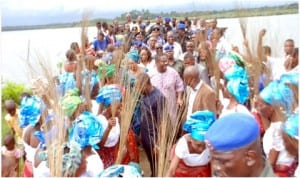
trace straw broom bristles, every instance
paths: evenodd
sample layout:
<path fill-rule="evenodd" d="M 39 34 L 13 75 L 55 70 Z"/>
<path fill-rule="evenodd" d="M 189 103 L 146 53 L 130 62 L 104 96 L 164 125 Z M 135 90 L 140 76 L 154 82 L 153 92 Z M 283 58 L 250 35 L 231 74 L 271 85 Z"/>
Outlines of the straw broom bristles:
<path fill-rule="evenodd" d="M 55 84 L 52 77 L 53 75 L 53 71 L 48 63 L 46 63 L 50 61 L 37 52 L 37 59 L 38 65 L 33 66 L 30 61 L 28 64 L 29 71 L 31 71 L 31 74 L 34 75 L 44 76 L 47 80 L 49 84 L 49 88 L 47 93 L 41 97 L 43 98 L 43 101 L 45 101 L 49 108 L 46 109 L 52 109 L 55 114 L 55 118 L 53 121 L 52 126 L 57 126 L 58 128 L 58 132 L 57 137 L 53 138 L 50 140 L 46 140 L 46 145 L 48 149 L 48 162 L 50 170 L 50 175 L 53 176 L 62 176 L 61 173 L 61 166 L 56 166 L 62 164 L 62 154 L 63 154 L 59 147 L 55 146 L 56 145 L 62 145 L 65 139 L 65 137 L 64 118 L 60 108 L 58 99 L 56 96 Z M 46 115 L 43 112 L 42 121 L 44 124 Z M 44 128 L 45 132 L 48 132 L 48 128 L 46 127 Z M 54 154 L 53 150 L 56 150 Z"/>
<path fill-rule="evenodd" d="M 187 107 L 179 107 L 177 113 L 177 117 L 176 122 L 174 128 L 170 118 L 167 104 L 165 101 L 164 105 L 163 110 L 161 114 L 161 121 L 158 127 L 159 127 L 158 132 L 158 138 L 157 142 L 159 147 L 158 154 L 157 167 L 156 165 L 157 171 L 157 177 L 161 177 L 165 176 L 170 164 L 170 152 L 175 142 L 177 141 L 177 137 L 182 128 L 180 128 L 182 124 L 185 119 L 183 116 L 185 116 L 187 111 Z"/>
<path fill-rule="evenodd" d="M 119 147 L 116 162 L 116 164 L 120 164 L 122 161 L 124 155 L 122 153 L 126 146 L 128 132 L 130 127 L 133 115 L 139 96 L 140 90 L 136 88 L 132 89 L 130 86 L 130 81 L 128 80 L 128 76 L 124 76 L 127 74 L 123 73 L 122 73 L 120 78 L 119 81 L 121 85 L 125 83 L 126 89 L 125 93 L 122 100 L 122 109 L 121 113 L 120 130 L 120 136 Z M 115 64 L 119 66 L 120 66 L 121 60 L 122 60 L 121 55 L 121 51 L 118 51 L 116 58 L 114 58 L 114 61 L 119 64 Z M 128 65 L 125 65 L 125 70 L 128 71 Z"/>
<path fill-rule="evenodd" d="M 50 176 L 54 177 L 60 177 L 66 175 L 62 175 L 62 164 L 63 150 L 61 146 L 65 142 L 66 138 L 66 133 L 65 122 L 63 113 L 59 104 L 58 98 L 56 96 L 55 83 L 53 79 L 54 74 L 49 63 L 52 60 L 47 59 L 41 55 L 39 51 L 36 51 L 37 65 L 35 65 L 30 61 L 28 56 L 27 59 L 26 64 L 28 67 L 31 77 L 38 75 L 39 76 L 43 76 L 47 79 L 49 83 L 49 87 L 47 95 L 42 96 L 43 100 L 45 101 L 49 108 L 46 109 L 52 109 L 55 114 L 55 118 L 53 121 L 52 126 L 57 126 L 58 132 L 56 136 L 50 140 L 46 140 L 46 144 L 48 149 L 48 163 L 50 170 Z M 84 20 L 82 34 L 82 36 L 86 34 L 87 20 Z M 81 57 L 79 64 L 83 69 L 83 62 Z M 45 124 L 45 117 L 43 114 L 42 120 Z M 48 127 L 44 127 L 45 132 L 48 132 Z M 82 44 L 83 50 L 81 51 L 83 57 L 84 47 Z M 91 95 L 85 93 L 86 98 Z M 28 45 L 28 52 L 30 47 Z M 89 85 L 88 81 L 86 85 Z"/>

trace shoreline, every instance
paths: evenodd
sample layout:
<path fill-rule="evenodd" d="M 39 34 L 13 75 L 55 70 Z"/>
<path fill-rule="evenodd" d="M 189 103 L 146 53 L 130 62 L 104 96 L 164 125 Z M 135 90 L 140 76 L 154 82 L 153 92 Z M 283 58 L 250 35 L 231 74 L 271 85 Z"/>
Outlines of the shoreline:
<path fill-rule="evenodd" d="M 167 13 L 169 17 L 173 18 L 174 17 L 178 19 L 183 18 L 186 16 L 192 20 L 196 18 L 201 19 L 199 18 L 210 19 L 215 18 L 220 19 L 224 19 L 250 17 L 270 16 L 281 15 L 290 15 L 299 13 L 298 3 L 289 4 L 280 6 L 269 7 L 249 8 L 250 9 L 244 8 L 227 10 L 215 11 L 199 11 L 181 12 L 174 15 Z M 20 31 L 40 29 L 54 29 L 65 28 L 80 27 L 80 21 L 76 22 L 62 23 L 44 24 L 40 25 L 20 26 L 4 26 L 1 28 L 2 32 L 9 31 Z M 126 20 L 121 18 L 117 17 L 118 18 L 110 19 L 98 18 L 89 20 L 89 27 L 95 25 L 97 21 L 101 20 L 102 21 L 106 21 L 109 23 L 116 19 L 121 25 Z M 156 16 L 161 14 L 150 13 L 151 15 Z M 149 21 L 154 22 L 154 18 Z"/>

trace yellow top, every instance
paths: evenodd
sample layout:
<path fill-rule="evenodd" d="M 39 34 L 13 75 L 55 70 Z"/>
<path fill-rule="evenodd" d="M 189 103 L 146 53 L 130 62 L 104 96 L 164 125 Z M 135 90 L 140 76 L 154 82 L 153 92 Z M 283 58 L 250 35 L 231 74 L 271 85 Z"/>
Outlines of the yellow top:
<path fill-rule="evenodd" d="M 11 114 L 6 114 L 5 119 L 9 128 L 11 128 L 15 133 L 17 137 L 17 143 L 20 143 L 22 138 L 22 130 L 19 126 L 18 119 L 19 114 L 19 110 L 18 108 L 14 116 L 9 115 Z"/>

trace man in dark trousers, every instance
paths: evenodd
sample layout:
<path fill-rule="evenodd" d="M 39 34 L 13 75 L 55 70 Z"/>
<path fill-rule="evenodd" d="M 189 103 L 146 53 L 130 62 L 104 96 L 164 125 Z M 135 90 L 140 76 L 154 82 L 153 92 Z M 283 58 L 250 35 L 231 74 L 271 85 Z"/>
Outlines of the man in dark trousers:
<path fill-rule="evenodd" d="M 156 155 L 154 151 L 157 141 L 158 129 L 160 121 L 162 118 L 164 111 L 163 112 L 165 102 L 165 98 L 163 94 L 156 88 L 151 84 L 150 77 L 146 73 L 142 73 L 137 76 L 135 83 L 135 87 L 141 94 L 141 114 L 142 112 L 141 121 L 141 140 L 143 147 L 145 151 L 150 164 L 151 170 L 151 177 L 155 177 L 157 173 L 157 159 Z"/>

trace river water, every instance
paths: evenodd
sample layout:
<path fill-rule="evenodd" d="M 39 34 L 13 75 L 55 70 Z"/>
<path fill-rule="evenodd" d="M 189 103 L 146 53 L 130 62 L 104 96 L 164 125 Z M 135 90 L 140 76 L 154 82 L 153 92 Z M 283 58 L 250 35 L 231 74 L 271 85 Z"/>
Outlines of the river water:
<path fill-rule="evenodd" d="M 43 58 L 43 60 L 47 61 L 47 67 L 54 73 L 58 73 L 57 63 L 65 61 L 65 53 L 70 46 L 71 42 L 78 42 L 80 45 L 80 40 L 81 28 L 63 28 L 59 29 L 45 29 L 37 30 L 15 31 L 1 32 L 1 69 L 2 81 L 9 80 L 25 84 L 29 81 L 32 76 L 28 66 L 28 60 L 33 64 L 38 61 L 38 58 Z M 246 35 L 249 41 L 249 45 L 254 48 L 256 44 L 258 34 L 261 28 L 265 28 L 267 31 L 263 43 L 272 47 L 273 56 L 279 57 L 283 55 L 283 44 L 285 40 L 289 38 L 294 39 L 296 46 L 299 46 L 299 15 L 295 14 L 289 15 L 288 15 L 243 18 L 242 20 L 246 27 Z M 242 41 L 242 35 L 239 23 L 240 20 L 236 18 L 230 19 L 218 19 L 218 27 L 228 27 L 225 35 L 229 42 L 239 46 L 241 51 L 243 52 Z M 96 34 L 96 27 L 89 27 L 88 32 L 91 41 Z M 35 69 L 37 65 L 33 65 Z"/>

